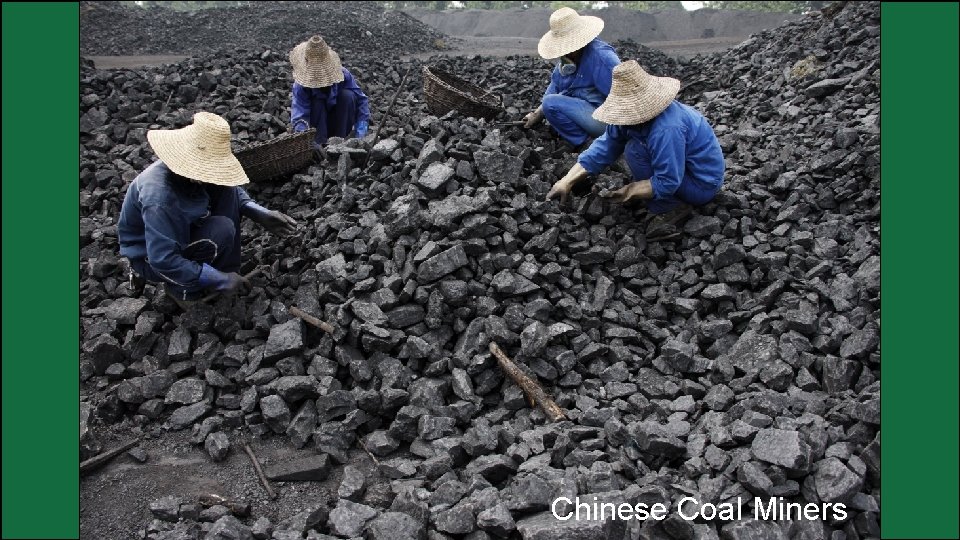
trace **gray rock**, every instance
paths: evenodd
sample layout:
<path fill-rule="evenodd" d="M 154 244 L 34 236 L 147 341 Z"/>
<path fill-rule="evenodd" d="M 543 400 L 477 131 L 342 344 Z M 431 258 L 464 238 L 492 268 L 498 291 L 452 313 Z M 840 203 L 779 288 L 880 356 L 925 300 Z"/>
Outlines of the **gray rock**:
<path fill-rule="evenodd" d="M 298 448 L 302 448 L 307 445 L 318 422 L 318 416 L 315 403 L 309 400 L 305 401 L 286 429 L 286 433 L 297 446 Z"/>
<path fill-rule="evenodd" d="M 398 512 L 387 512 L 378 516 L 367 524 L 365 535 L 366 540 L 423 540 L 427 538 L 427 533 L 424 524 L 406 513 Z"/>
<path fill-rule="evenodd" d="M 440 192 L 444 185 L 455 175 L 455 170 L 443 163 L 436 162 L 430 164 L 420 175 L 416 182 L 430 192 Z"/>
<path fill-rule="evenodd" d="M 477 524 L 481 529 L 494 536 L 504 538 L 508 537 L 516 528 L 516 524 L 509 510 L 502 504 L 497 505 L 481 512 L 477 516 Z"/>
<path fill-rule="evenodd" d="M 134 298 L 122 297 L 111 303 L 105 310 L 104 315 L 109 319 L 115 320 L 119 324 L 132 325 L 136 324 L 138 315 L 144 310 L 148 302 L 147 298 Z"/>
<path fill-rule="evenodd" d="M 365 491 L 365 478 L 362 472 L 355 467 L 349 465 L 344 467 L 343 472 L 343 478 L 338 489 L 337 495 L 341 499 L 350 500 L 356 502 L 362 497 Z"/>
<path fill-rule="evenodd" d="M 219 431 L 210 434 L 206 437 L 205 444 L 205 449 L 214 462 L 219 462 L 224 460 L 228 455 L 230 448 L 230 443 L 226 434 Z"/>
<path fill-rule="evenodd" d="M 260 407 L 264 422 L 268 427 L 276 433 L 284 433 L 290 422 L 291 416 L 289 408 L 284 400 L 280 397 L 276 395 L 263 397 L 260 401 Z"/>
<path fill-rule="evenodd" d="M 758 459 L 797 471 L 808 470 L 810 466 L 811 452 L 809 446 L 802 440 L 799 432 L 791 430 L 784 430 L 773 428 L 767 428 L 760 431 L 755 437 L 751 447 L 753 455 Z"/>
<path fill-rule="evenodd" d="M 341 500 L 333 511 L 331 511 L 328 520 L 328 524 L 332 533 L 339 536 L 347 538 L 358 537 L 362 534 L 366 524 L 377 516 L 378 512 L 374 508 L 346 500 Z"/>
<path fill-rule="evenodd" d="M 207 414 L 212 410 L 211 406 L 205 402 L 199 402 L 194 404 L 181 407 L 174 411 L 169 418 L 169 423 L 172 429 L 179 430 L 188 427 Z"/>
<path fill-rule="evenodd" d="M 478 151 L 474 153 L 474 159 L 480 176 L 483 180 L 496 183 L 517 184 L 520 178 L 523 162 L 518 158 L 499 152 Z"/>
<path fill-rule="evenodd" d="M 253 534 L 250 528 L 246 526 L 235 517 L 231 516 L 224 516 L 217 520 L 210 529 L 204 540 L 254 540 Z"/>
<path fill-rule="evenodd" d="M 327 478 L 330 467 L 330 458 L 325 454 L 321 454 L 298 459 L 291 460 L 273 464 L 264 468 L 264 473 L 270 480 L 283 481 L 321 481 Z"/>
<path fill-rule="evenodd" d="M 288 376 L 282 376 L 270 383 L 269 387 L 274 391 L 285 401 L 289 403 L 294 403 L 309 398 L 316 398 L 319 394 L 317 379 L 311 376 L 297 375 L 292 375 Z"/>
<path fill-rule="evenodd" d="M 823 502 L 840 503 L 848 504 L 856 493 L 863 487 L 863 478 L 849 468 L 839 459 L 835 457 L 830 457 L 818 463 L 816 472 L 814 476 L 814 482 L 817 494 Z"/>
<path fill-rule="evenodd" d="M 284 323 L 273 326 L 270 331 L 264 351 L 263 360 L 267 362 L 277 360 L 300 352 L 304 348 L 302 321 L 298 318 L 294 318 Z"/>
<path fill-rule="evenodd" d="M 804 92 L 807 96 L 817 98 L 826 96 L 832 94 L 841 89 L 842 89 L 850 83 L 850 78 L 836 78 L 834 79 L 828 79 L 817 82 L 807 87 Z"/>
<path fill-rule="evenodd" d="M 168 390 L 164 400 L 166 404 L 174 404 L 187 405 L 199 402 L 203 399 L 206 389 L 206 383 L 202 380 L 193 378 L 177 380 Z"/>
<path fill-rule="evenodd" d="M 428 259 L 421 264 L 417 271 L 417 277 L 419 282 L 424 283 L 430 283 L 468 264 L 468 260 L 465 252 L 462 246 L 458 244 Z"/>
<path fill-rule="evenodd" d="M 149 509 L 154 516 L 158 519 L 165 521 L 176 523 L 180 517 L 178 516 L 180 505 L 184 502 L 179 497 L 171 496 L 166 496 L 154 501 L 149 504 Z"/>
<path fill-rule="evenodd" d="M 568 540 L 598 540 L 623 537 L 627 521 L 614 519 L 568 519 L 564 521 L 559 520 L 549 511 L 520 519 L 515 525 L 523 540 L 553 540 L 561 538 Z M 623 501 L 618 501 L 613 504 L 618 504 Z"/>

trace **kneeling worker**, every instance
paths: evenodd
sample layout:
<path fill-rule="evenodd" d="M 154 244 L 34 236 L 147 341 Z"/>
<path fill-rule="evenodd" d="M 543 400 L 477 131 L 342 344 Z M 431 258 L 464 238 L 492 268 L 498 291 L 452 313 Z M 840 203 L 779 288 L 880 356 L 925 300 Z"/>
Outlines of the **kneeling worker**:
<path fill-rule="evenodd" d="M 138 281 L 163 282 L 168 295 L 182 306 L 201 297 L 204 289 L 234 291 L 246 282 L 237 272 L 241 264 L 240 216 L 244 215 L 275 234 L 288 235 L 296 231 L 296 221 L 281 212 L 268 210 L 255 203 L 240 185 L 248 183 L 248 178 L 231 149 L 229 123 L 217 114 L 198 112 L 190 126 L 174 130 L 152 130 L 147 133 L 148 142 L 159 158 L 139 175 L 129 186 L 122 205 L 118 228 L 121 255 L 129 259 L 131 268 L 139 277 Z"/>
<path fill-rule="evenodd" d="M 696 110 L 675 100 L 680 88 L 680 80 L 649 75 L 636 61 L 630 60 L 614 68 L 611 93 L 593 115 L 596 119 L 609 124 L 604 134 L 594 141 L 588 149 L 579 155 L 578 161 L 563 178 L 556 182 L 547 195 L 547 201 L 557 196 L 563 203 L 574 185 L 590 175 L 599 174 L 624 154 L 634 181 L 604 196 L 621 203 L 638 200 L 647 200 L 647 209 L 654 217 L 646 233 L 661 231 L 668 225 L 676 223 L 690 212 L 689 205 L 703 205 L 712 200 L 722 187 L 724 172 L 724 158 L 718 141 L 708 121 Z"/>
<path fill-rule="evenodd" d="M 311 127 L 316 129 L 314 147 L 326 144 L 328 137 L 346 137 L 353 131 L 358 139 L 367 135 L 370 115 L 368 98 L 361 89 L 350 71 L 343 67 L 339 57 L 324 41 L 320 36 L 316 35 L 292 49 L 288 57 L 293 69 L 292 105 L 290 121 L 295 132 L 305 131 Z"/>

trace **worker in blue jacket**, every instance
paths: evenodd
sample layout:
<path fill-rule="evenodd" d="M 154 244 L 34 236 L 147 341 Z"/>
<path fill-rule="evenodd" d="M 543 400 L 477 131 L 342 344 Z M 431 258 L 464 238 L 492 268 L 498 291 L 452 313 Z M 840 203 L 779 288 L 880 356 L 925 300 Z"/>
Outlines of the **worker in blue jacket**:
<path fill-rule="evenodd" d="M 655 215 L 647 230 L 648 235 L 674 224 L 691 212 L 688 205 L 702 205 L 712 200 L 719 191 L 723 183 L 725 165 L 721 148 L 710 124 L 698 111 L 675 100 L 681 84 L 674 78 L 650 76 L 636 61 L 631 60 L 614 69 L 611 93 L 594 114 L 594 118 L 609 124 L 604 134 L 593 142 L 588 149 L 579 155 L 578 161 L 563 178 L 556 182 L 547 195 L 547 200 L 557 197 L 564 202 L 575 184 L 588 176 L 600 173 L 624 154 L 634 180 L 620 189 L 602 194 L 614 201 L 622 203 L 646 199 L 648 212 Z"/>
<path fill-rule="evenodd" d="M 541 105 L 524 118 L 526 128 L 534 127 L 544 117 L 572 149 L 580 149 L 589 138 L 601 136 L 607 124 L 594 118 L 591 113 L 606 99 L 611 87 L 612 70 L 621 61 L 611 46 L 597 38 L 604 27 L 604 21 L 597 17 L 579 15 L 572 9 L 564 7 L 557 10 L 550 17 L 550 31 L 543 36 L 538 45 L 538 52 L 543 58 L 556 61 L 549 85 L 544 94 Z"/>
<path fill-rule="evenodd" d="M 295 132 L 305 131 L 311 127 L 317 129 L 313 146 L 318 147 L 326 143 L 329 136 L 346 137 L 352 132 L 360 139 L 368 133 L 370 115 L 368 98 L 361 89 L 350 71 L 342 66 L 339 57 L 324 41 L 320 36 L 316 35 L 296 46 L 288 55 L 292 65 L 294 82 L 292 92 L 291 124 Z"/>
<path fill-rule="evenodd" d="M 246 282 L 237 272 L 241 264 L 240 215 L 246 216 L 275 234 L 288 235 L 296 231 L 296 221 L 281 212 L 269 210 L 255 203 L 240 185 L 248 182 L 247 176 L 231 149 L 229 123 L 217 114 L 200 112 L 195 115 L 193 124 L 178 130 L 152 130 L 147 133 L 148 142 L 159 158 L 133 180 L 128 189 L 121 208 L 118 229 L 121 255 L 129 259 L 131 270 L 130 280 L 141 285 L 146 281 L 164 283 L 167 294 L 183 307 L 199 299 L 205 289 L 225 292 L 236 291 Z"/>

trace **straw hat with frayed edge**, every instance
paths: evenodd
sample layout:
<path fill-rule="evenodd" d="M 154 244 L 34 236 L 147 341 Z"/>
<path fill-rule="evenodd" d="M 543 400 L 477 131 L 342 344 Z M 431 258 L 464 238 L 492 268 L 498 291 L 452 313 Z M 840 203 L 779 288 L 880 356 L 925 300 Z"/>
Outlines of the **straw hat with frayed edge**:
<path fill-rule="evenodd" d="M 654 118 L 665 110 L 675 98 L 679 92 L 681 84 L 679 80 L 667 77 L 650 76 L 634 59 L 620 64 L 613 69 L 611 90 L 604 103 L 593 112 L 593 118 L 611 125 L 632 125 L 644 123 Z"/>
<path fill-rule="evenodd" d="M 309 40 L 299 44 L 289 53 L 289 60 L 293 67 L 293 79 L 300 85 L 309 88 L 322 88 L 344 81 L 340 58 L 325 42 L 319 35 L 314 35 Z"/>
<path fill-rule="evenodd" d="M 238 186 L 250 182 L 239 161 L 232 153 L 230 127 L 227 121 L 218 115 L 207 112 L 199 112 L 194 115 L 193 124 L 183 128 L 174 130 L 151 130 L 147 132 L 148 142 L 157 155 L 174 173 L 190 179 L 212 184 L 226 186 Z"/>
<path fill-rule="evenodd" d="M 550 19 L 550 30 L 540 40 L 538 46 L 538 52 L 545 59 L 556 59 L 585 47 L 595 38 L 599 36 L 604 27 L 604 21 L 598 17 L 578 15 L 576 11 L 567 7 L 563 7 L 552 13 Z"/>

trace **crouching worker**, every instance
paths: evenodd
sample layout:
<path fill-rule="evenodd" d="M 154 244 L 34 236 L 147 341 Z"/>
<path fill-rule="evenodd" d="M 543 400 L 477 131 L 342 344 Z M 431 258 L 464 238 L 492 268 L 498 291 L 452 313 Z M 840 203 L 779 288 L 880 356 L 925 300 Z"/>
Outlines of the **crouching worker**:
<path fill-rule="evenodd" d="M 147 140 L 159 159 L 137 176 L 129 186 L 122 205 L 118 228 L 121 255 L 127 258 L 138 282 L 148 281 L 164 283 L 167 294 L 183 307 L 201 297 L 205 288 L 224 292 L 237 290 L 246 282 L 238 273 L 241 261 L 240 216 L 244 215 L 276 234 L 286 235 L 296 231 L 296 222 L 287 215 L 258 206 L 240 185 L 249 182 L 246 174 L 231 150 L 229 123 L 220 116 L 200 111 L 194 117 L 193 124 L 181 129 L 148 131 Z"/>
<path fill-rule="evenodd" d="M 291 124 L 296 133 L 312 128 L 316 129 L 314 147 L 326 144 L 328 137 L 346 137 L 354 131 L 357 138 L 362 138 L 367 134 L 370 116 L 368 99 L 358 85 L 352 74 L 341 65 L 340 58 L 324 41 L 320 36 L 316 35 L 296 46 L 288 56 L 292 65 L 294 82 L 292 96 Z"/>
<path fill-rule="evenodd" d="M 563 178 L 556 182 L 547 195 L 547 201 L 557 196 L 563 203 L 574 185 L 590 175 L 599 174 L 624 154 L 634 181 L 620 189 L 602 194 L 615 202 L 647 201 L 647 209 L 653 216 L 646 234 L 663 231 L 690 213 L 690 205 L 704 205 L 713 199 L 722 186 L 724 173 L 724 158 L 718 141 L 709 123 L 698 111 L 675 100 L 680 88 L 680 80 L 649 75 L 636 61 L 630 60 L 613 69 L 612 89 L 606 100 L 593 114 L 594 118 L 609 124 L 603 135 L 594 141 L 588 149 L 579 155 L 578 161 Z"/>
<path fill-rule="evenodd" d="M 544 58 L 556 62 L 549 85 L 544 94 L 541 106 L 524 117 L 526 128 L 534 127 L 544 117 L 565 142 L 568 150 L 579 150 L 588 139 L 602 135 L 607 125 L 592 116 L 593 111 L 606 99 L 611 87 L 611 74 L 614 67 L 620 63 L 619 57 L 611 46 L 597 38 L 604 26 L 604 21 L 597 17 L 579 15 L 572 9 L 565 7 L 557 10 L 550 17 L 550 30 L 541 39 L 538 45 L 538 52 Z"/>

